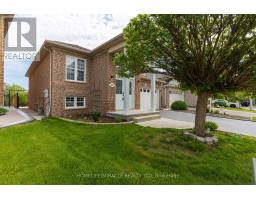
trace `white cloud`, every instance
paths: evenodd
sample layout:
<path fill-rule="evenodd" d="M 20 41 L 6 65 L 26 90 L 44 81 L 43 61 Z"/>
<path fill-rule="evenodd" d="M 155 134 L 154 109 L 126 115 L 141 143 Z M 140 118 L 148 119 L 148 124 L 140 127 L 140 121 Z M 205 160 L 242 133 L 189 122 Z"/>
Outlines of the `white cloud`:
<path fill-rule="evenodd" d="M 29 15 L 37 18 L 37 48 L 41 48 L 40 47 L 45 39 L 54 40 L 72 43 L 91 49 L 94 48 L 104 42 L 122 32 L 123 28 L 127 25 L 129 21 L 135 15 L 108 15 L 104 14 L 100 15 Z M 17 17 L 23 16 L 25 15 L 17 15 Z"/>

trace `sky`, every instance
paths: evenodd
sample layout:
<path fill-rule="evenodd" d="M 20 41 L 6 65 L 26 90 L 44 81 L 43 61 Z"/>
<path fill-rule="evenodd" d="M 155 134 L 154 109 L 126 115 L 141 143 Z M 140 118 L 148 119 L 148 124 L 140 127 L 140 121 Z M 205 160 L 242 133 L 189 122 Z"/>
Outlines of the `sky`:
<path fill-rule="evenodd" d="M 22 17 L 36 17 L 36 25 L 37 49 L 38 51 L 45 40 L 55 40 L 70 43 L 76 44 L 82 46 L 86 48 L 92 49 L 98 46 L 108 40 L 121 33 L 124 27 L 128 24 L 130 19 L 136 16 L 132 15 L 122 15 L 102 14 L 97 15 L 15 15 L 15 18 Z M 28 90 L 28 78 L 24 77 L 26 72 L 31 63 L 31 60 L 17 59 L 5 59 L 4 67 L 5 71 L 4 78 L 5 76 L 5 83 L 12 84 L 18 84 Z M 9 30 L 9 40 L 16 40 L 15 32 L 13 32 L 12 24 Z"/>

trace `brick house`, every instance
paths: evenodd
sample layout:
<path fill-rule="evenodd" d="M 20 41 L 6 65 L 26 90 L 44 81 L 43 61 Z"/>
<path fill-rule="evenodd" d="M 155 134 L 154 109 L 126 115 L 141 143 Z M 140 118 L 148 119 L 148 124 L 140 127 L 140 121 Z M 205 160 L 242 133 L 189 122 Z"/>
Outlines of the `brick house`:
<path fill-rule="evenodd" d="M 121 34 L 92 50 L 87 49 L 77 45 L 54 41 L 45 40 L 38 54 L 40 57 L 40 61 L 34 61 L 26 72 L 26 76 L 29 77 L 29 107 L 34 110 L 44 111 L 45 115 L 58 116 L 65 116 L 87 114 L 97 110 L 103 114 L 109 114 L 115 112 L 126 113 L 131 110 L 156 112 L 156 110 L 165 107 L 169 104 L 166 100 L 166 89 L 160 76 L 153 74 L 142 74 L 129 79 L 120 77 L 117 74 L 118 67 L 113 64 L 114 53 L 123 51 L 124 47 L 123 35 Z"/>
<path fill-rule="evenodd" d="M 12 20 L 13 16 L 14 15 L 7 14 L 9 15 L 0 14 L 0 106 L 3 106 L 4 102 L 4 38 L 6 33 L 8 29 L 8 28 L 7 24 L 6 24 L 4 19 L 8 17 L 9 19 L 11 18 Z"/>

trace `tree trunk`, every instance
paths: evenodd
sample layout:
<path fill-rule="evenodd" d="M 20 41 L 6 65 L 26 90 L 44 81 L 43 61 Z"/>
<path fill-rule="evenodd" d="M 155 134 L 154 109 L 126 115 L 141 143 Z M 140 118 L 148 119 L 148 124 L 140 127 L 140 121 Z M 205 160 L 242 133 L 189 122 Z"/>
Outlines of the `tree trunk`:
<path fill-rule="evenodd" d="M 199 92 L 198 94 L 196 110 L 195 125 L 195 134 L 199 136 L 205 137 L 205 131 L 204 127 L 206 118 L 207 106 L 208 99 L 209 95 L 207 92 Z"/>

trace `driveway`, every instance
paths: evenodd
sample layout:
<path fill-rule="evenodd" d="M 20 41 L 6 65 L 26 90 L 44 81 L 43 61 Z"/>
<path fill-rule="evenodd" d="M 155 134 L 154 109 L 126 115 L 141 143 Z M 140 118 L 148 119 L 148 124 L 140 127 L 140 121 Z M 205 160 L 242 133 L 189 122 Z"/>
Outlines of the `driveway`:
<path fill-rule="evenodd" d="M 252 136 L 256 137 L 256 122 L 246 121 L 237 120 L 222 118 L 207 116 L 207 120 L 216 122 L 218 124 L 219 128 L 219 130 L 229 132 L 235 133 Z M 187 122 L 192 122 L 194 123 L 195 118 L 195 114 L 182 112 L 178 112 L 166 110 L 160 111 L 161 117 L 176 120 Z"/>

